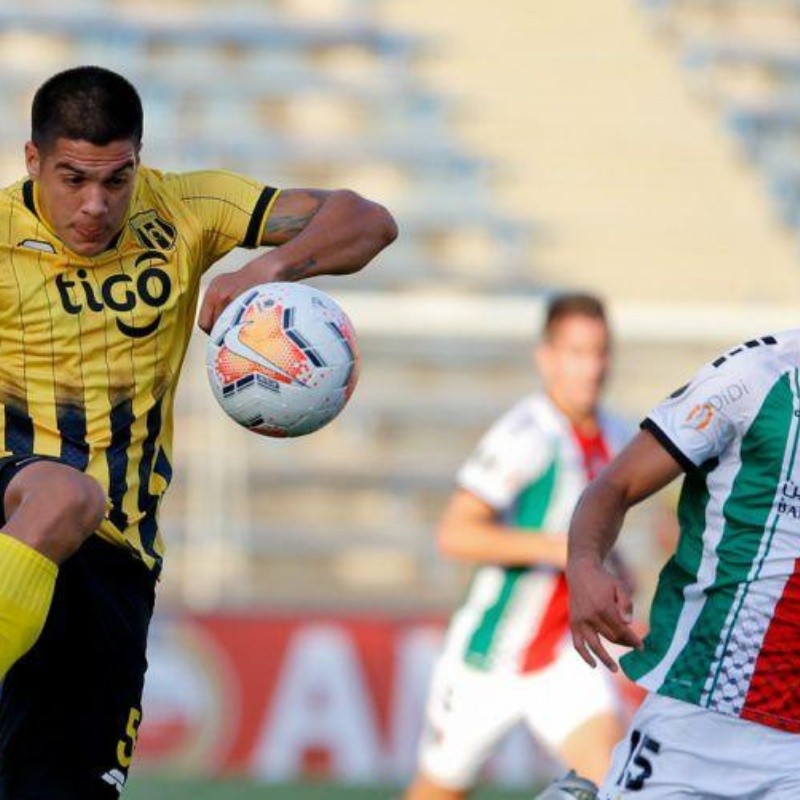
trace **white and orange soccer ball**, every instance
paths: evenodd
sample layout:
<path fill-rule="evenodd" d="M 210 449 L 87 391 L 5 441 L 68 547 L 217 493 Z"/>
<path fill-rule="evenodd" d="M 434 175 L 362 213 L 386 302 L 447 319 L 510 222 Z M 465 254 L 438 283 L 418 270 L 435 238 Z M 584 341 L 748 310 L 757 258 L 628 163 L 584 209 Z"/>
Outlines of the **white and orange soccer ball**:
<path fill-rule="evenodd" d="M 275 282 L 253 287 L 234 300 L 218 318 L 209 337 L 206 354 L 208 376 L 215 397 L 226 413 L 237 422 L 252 431 L 271 437 L 296 437 L 316 431 L 337 416 L 347 403 L 356 385 L 359 369 L 359 353 L 355 331 L 347 315 L 333 299 L 323 292 L 302 283 Z"/>

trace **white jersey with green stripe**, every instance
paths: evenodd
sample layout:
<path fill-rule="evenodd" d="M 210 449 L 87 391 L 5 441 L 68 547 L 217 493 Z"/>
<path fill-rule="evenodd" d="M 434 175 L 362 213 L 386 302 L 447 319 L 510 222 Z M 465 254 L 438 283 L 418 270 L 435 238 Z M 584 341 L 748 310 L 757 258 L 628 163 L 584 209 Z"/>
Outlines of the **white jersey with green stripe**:
<path fill-rule="evenodd" d="M 651 612 L 650 631 L 643 650 L 627 654 L 621 662 L 627 675 L 649 690 L 720 712 L 791 731 L 800 731 L 800 575 L 798 568 L 800 549 L 800 329 L 748 341 L 705 366 L 688 385 L 657 406 L 642 423 L 686 470 L 679 506 L 680 536 L 677 550 L 661 572 Z"/>
<path fill-rule="evenodd" d="M 529 530 L 532 535 L 565 535 L 575 503 L 588 482 L 584 456 L 568 420 L 543 393 L 526 397 L 509 410 L 488 430 L 457 476 L 458 485 L 494 507 L 503 523 Z M 526 672 L 541 668 L 554 659 L 568 629 L 568 608 L 564 573 L 551 567 L 506 567 L 487 564 L 477 569 L 464 603 L 453 617 L 445 642 L 443 658 L 462 659 L 475 668 Z M 631 427 L 616 416 L 601 410 L 598 416 L 606 458 L 617 452 L 629 437 Z"/>

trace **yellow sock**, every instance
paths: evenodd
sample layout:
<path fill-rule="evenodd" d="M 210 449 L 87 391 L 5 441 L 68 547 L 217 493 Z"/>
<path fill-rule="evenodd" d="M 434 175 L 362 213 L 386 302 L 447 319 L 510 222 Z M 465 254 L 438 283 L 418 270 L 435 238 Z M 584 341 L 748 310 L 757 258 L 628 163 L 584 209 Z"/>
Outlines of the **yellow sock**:
<path fill-rule="evenodd" d="M 30 649 L 41 634 L 52 600 L 58 566 L 40 553 L 16 538 L 0 533 L 0 679 L 2 679 L 14 663 Z"/>

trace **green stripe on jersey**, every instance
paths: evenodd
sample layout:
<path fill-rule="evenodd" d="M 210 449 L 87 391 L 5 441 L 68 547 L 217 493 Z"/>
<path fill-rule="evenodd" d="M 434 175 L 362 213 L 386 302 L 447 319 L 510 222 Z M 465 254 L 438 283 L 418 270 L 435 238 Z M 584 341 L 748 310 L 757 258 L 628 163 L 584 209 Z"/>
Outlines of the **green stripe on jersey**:
<path fill-rule="evenodd" d="M 662 570 L 652 605 L 649 633 L 645 639 L 645 647 L 642 651 L 633 650 L 620 659 L 620 665 L 627 676 L 635 681 L 653 669 L 666 653 L 677 627 L 678 619 L 684 604 L 684 591 L 687 586 L 696 582 L 703 552 L 703 538 L 709 494 L 706 475 L 718 466 L 718 459 L 712 459 L 700 469 L 686 473 L 678 506 L 678 519 L 681 533 L 676 552 Z"/>
<path fill-rule="evenodd" d="M 505 569 L 502 584 L 493 603 L 487 607 L 467 644 L 463 659 L 470 665 L 479 669 L 487 669 L 491 666 L 493 646 L 502 621 L 511 602 L 518 581 L 529 569 L 522 567 L 510 567 Z M 557 460 L 554 459 L 542 476 L 525 490 L 518 499 L 512 524 L 527 528 L 541 528 L 549 508 L 558 473 Z"/>
<path fill-rule="evenodd" d="M 558 472 L 557 459 L 554 459 L 539 479 L 526 488 L 517 499 L 513 521 L 514 525 L 524 528 L 541 529 L 550 506 Z"/>
<path fill-rule="evenodd" d="M 675 698 L 698 704 L 707 682 L 723 653 L 720 646 L 726 619 L 733 613 L 733 626 L 737 610 L 733 606 L 739 585 L 748 580 L 765 536 L 772 534 L 766 529 L 781 476 L 786 449 L 794 444 L 787 441 L 793 420 L 794 397 L 788 375 L 782 376 L 771 388 L 753 422 L 742 439 L 739 455 L 740 464 L 723 507 L 724 527 L 715 551 L 717 565 L 713 583 L 704 590 L 703 606 L 690 632 L 686 643 L 669 667 L 659 691 Z M 676 609 L 666 602 L 666 610 L 657 607 L 654 602 L 654 630 L 665 638 L 656 643 L 656 661 L 667 652 L 672 638 L 668 625 L 677 623 Z M 676 582 L 664 590 L 673 601 L 684 602 L 683 589 L 693 581 L 679 585 L 674 575 L 666 574 L 663 580 Z M 630 656 L 639 678 L 647 669 L 641 672 L 634 656 Z"/>

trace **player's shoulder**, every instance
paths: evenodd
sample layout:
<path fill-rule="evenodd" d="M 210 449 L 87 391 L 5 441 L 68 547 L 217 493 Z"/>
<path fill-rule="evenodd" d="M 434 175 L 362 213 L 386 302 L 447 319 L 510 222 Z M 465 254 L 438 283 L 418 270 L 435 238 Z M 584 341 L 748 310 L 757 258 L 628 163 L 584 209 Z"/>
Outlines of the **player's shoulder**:
<path fill-rule="evenodd" d="M 532 433 L 539 433 L 554 425 L 553 412 L 546 398 L 539 394 L 529 394 L 519 399 L 509 407 L 497 418 L 492 426 L 492 430 L 505 432 L 510 436 L 522 436 Z"/>
<path fill-rule="evenodd" d="M 12 201 L 21 201 L 23 198 L 23 188 L 28 179 L 20 179 L 1 188 L 0 190 L 0 199 Z"/>
<path fill-rule="evenodd" d="M 145 174 L 150 177 L 151 182 L 160 186 L 164 189 L 185 197 L 196 196 L 225 198 L 238 192 L 249 192 L 261 190 L 264 186 L 253 179 L 225 169 L 204 169 L 179 172 L 163 172 L 149 168 Z"/>
<path fill-rule="evenodd" d="M 29 180 L 25 179 L 21 179 L 5 186 L 0 189 L 0 206 L 7 208 L 20 207 L 25 207 L 24 193 L 26 184 L 31 185 Z"/>
<path fill-rule="evenodd" d="M 659 404 L 660 414 L 685 414 L 688 422 L 706 419 L 700 413 L 704 408 L 709 415 L 712 408 L 714 416 L 725 417 L 731 421 L 744 424 L 751 420 L 761 407 L 765 397 L 786 374 L 800 367 L 800 328 L 762 335 L 744 341 L 729 348 L 702 366 L 690 381 L 674 391 Z"/>
<path fill-rule="evenodd" d="M 0 219 L 2 219 L 3 233 L 0 240 L 6 244 L 15 245 L 20 242 L 29 239 L 40 239 L 42 235 L 40 231 L 41 227 L 34 208 L 33 191 L 33 183 L 28 179 L 21 179 L 0 189 Z"/>
<path fill-rule="evenodd" d="M 147 205 L 157 202 L 159 198 L 170 195 L 170 185 L 166 178 L 167 174 L 157 169 L 144 165 L 140 165 L 137 171 L 137 183 L 136 190 L 134 194 L 133 205 L 135 207 L 142 204 Z"/>
<path fill-rule="evenodd" d="M 557 445 L 557 437 L 546 432 L 547 412 L 536 395 L 530 395 L 522 398 L 500 415 L 484 434 L 458 474 L 458 484 L 484 499 L 496 508 L 505 507 L 522 485 L 545 466 L 551 459 Z"/>
<path fill-rule="evenodd" d="M 208 201 L 236 202 L 237 196 L 227 177 L 232 174 L 221 170 L 199 170 L 183 172 L 168 172 L 142 164 L 138 170 L 137 187 L 131 209 L 132 219 L 139 219 L 149 224 L 154 211 L 171 225 L 192 221 L 202 228 L 207 214 L 211 214 Z"/>
<path fill-rule="evenodd" d="M 776 378 L 800 366 L 800 328 L 796 328 L 757 336 L 739 343 L 728 349 L 706 364 L 698 374 L 697 379 L 748 381 L 750 390 L 759 387 L 768 388 Z"/>
<path fill-rule="evenodd" d="M 519 399 L 496 419 L 485 432 L 481 441 L 481 449 L 500 449 L 509 453 L 526 452 L 533 448 L 542 451 L 555 447 L 561 430 L 557 414 L 545 396 L 537 394 L 531 394 Z"/>

